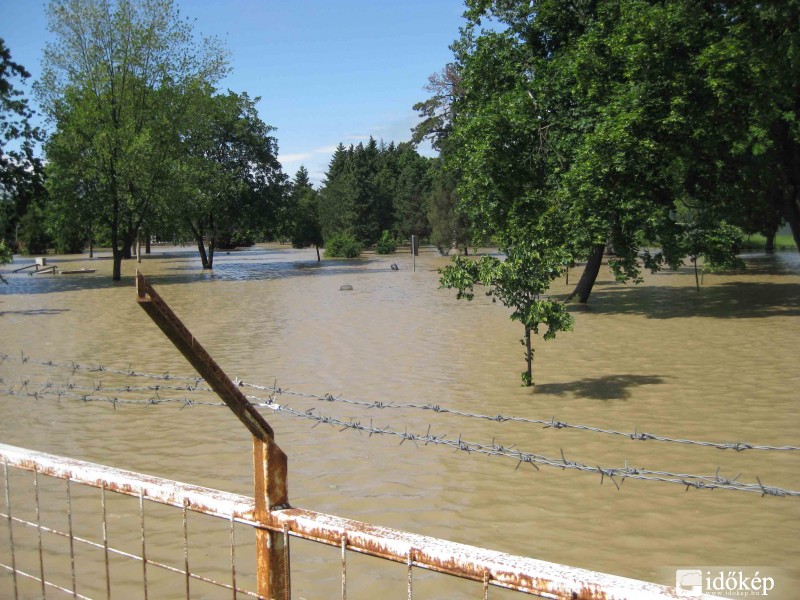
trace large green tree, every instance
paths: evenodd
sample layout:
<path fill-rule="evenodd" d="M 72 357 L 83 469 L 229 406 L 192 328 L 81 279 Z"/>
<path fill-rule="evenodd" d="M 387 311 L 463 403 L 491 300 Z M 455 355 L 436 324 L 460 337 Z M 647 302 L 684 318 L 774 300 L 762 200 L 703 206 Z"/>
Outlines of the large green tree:
<path fill-rule="evenodd" d="M 0 37 L 0 239 L 5 239 L 11 246 L 17 242 L 20 225 L 24 232 L 33 226 L 33 219 L 37 218 L 36 225 L 41 229 L 41 205 L 43 194 L 43 174 L 42 163 L 36 154 L 36 145 L 42 138 L 41 131 L 32 124 L 34 114 L 21 87 L 31 74 L 21 65 L 13 61 L 10 50 Z M 30 207 L 32 214 L 22 223 Z M 33 251 L 42 251 L 37 247 Z"/>
<path fill-rule="evenodd" d="M 718 34 L 704 48 L 697 59 L 709 88 L 714 122 L 706 131 L 730 149 L 728 178 L 741 193 L 730 196 L 726 207 L 735 220 L 750 231 L 773 233 L 782 220 L 789 224 L 798 250 L 800 250 L 800 2 L 796 0 L 771 0 L 764 2 L 747 2 L 725 3 L 715 7 Z"/>
<path fill-rule="evenodd" d="M 246 93 L 213 94 L 208 88 L 196 91 L 198 98 L 192 104 L 185 142 L 186 153 L 182 170 L 183 179 L 182 200 L 178 205 L 197 245 L 203 268 L 213 269 L 214 252 L 220 242 L 233 246 L 255 236 L 255 230 L 264 228 L 283 195 L 286 179 L 277 158 L 277 140 L 270 134 L 274 129 L 259 118 L 256 107 L 257 99 L 250 99 Z"/>
<path fill-rule="evenodd" d="M 574 294 L 585 303 L 599 271 L 605 248 L 612 247 L 615 255 L 608 261 L 619 281 L 638 280 L 640 269 L 678 265 L 687 250 L 687 224 L 677 220 L 678 207 L 688 206 L 703 219 L 705 231 L 718 239 L 726 238 L 731 223 L 764 229 L 776 227 L 776 215 L 791 222 L 797 201 L 797 21 L 797 1 L 758 3 L 700 3 L 688 0 L 601 0 L 566 3 L 554 1 L 472 0 L 468 2 L 467 25 L 455 46 L 461 94 L 456 98 L 449 138 L 454 145 L 452 163 L 463 169 L 462 204 L 478 223 L 491 225 L 502 246 L 503 230 L 538 232 L 540 216 L 519 208 L 532 193 L 540 194 L 562 223 L 561 243 L 573 259 L 588 261 Z M 492 29 L 479 29 L 488 20 Z"/>
<path fill-rule="evenodd" d="M 432 164 L 432 159 L 421 156 L 410 143 L 402 143 L 397 146 L 396 157 L 396 181 L 393 199 L 394 227 L 397 237 L 404 240 L 410 240 L 412 235 L 417 235 L 421 239 L 428 239 L 431 234 L 431 225 L 429 219 L 429 201 L 432 190 L 434 170 Z"/>
<path fill-rule="evenodd" d="M 170 198 L 170 188 L 182 155 L 181 141 L 194 88 L 214 84 L 227 70 L 226 56 L 215 39 L 195 40 L 191 26 L 182 18 L 173 0 L 52 0 L 48 6 L 49 27 L 55 38 L 44 50 L 43 76 L 37 87 L 42 105 L 56 130 L 46 145 L 47 160 L 54 164 L 52 185 L 59 187 L 61 195 L 94 205 L 85 213 L 93 215 L 109 230 L 114 260 L 113 279 L 121 279 L 121 262 L 155 205 Z"/>
<path fill-rule="evenodd" d="M 371 137 L 367 144 L 347 147 L 340 143 L 332 158 L 320 194 L 319 214 L 323 235 L 326 240 L 337 234 L 344 233 L 352 235 L 364 246 L 376 243 L 384 231 L 393 231 L 404 239 L 412 234 L 427 235 L 430 230 L 426 204 L 430 186 L 429 159 L 420 156 L 411 144 L 379 143 Z"/>
<path fill-rule="evenodd" d="M 435 111 L 449 100 L 442 92 L 421 109 L 431 117 L 422 124 L 435 132 L 446 131 L 446 162 L 461 173 L 458 189 L 461 205 L 484 235 L 491 235 L 508 258 L 501 271 L 480 263 L 456 262 L 443 274 L 443 282 L 463 295 L 478 283 L 489 286 L 489 292 L 515 308 L 514 319 L 527 314 L 525 295 L 505 293 L 509 288 L 527 290 L 529 298 L 545 292 L 560 256 L 568 261 L 586 259 L 586 267 L 573 295 L 586 302 L 608 247 L 614 250 L 609 263 L 619 281 L 640 280 L 640 270 L 679 265 L 686 254 L 714 265 L 734 265 L 738 227 L 772 232 L 783 219 L 800 232 L 800 101 L 800 2 L 794 0 L 757 3 L 636 0 L 582 0 L 567 3 L 554 0 L 467 0 L 467 24 L 454 47 L 459 90 L 448 113 Z"/>

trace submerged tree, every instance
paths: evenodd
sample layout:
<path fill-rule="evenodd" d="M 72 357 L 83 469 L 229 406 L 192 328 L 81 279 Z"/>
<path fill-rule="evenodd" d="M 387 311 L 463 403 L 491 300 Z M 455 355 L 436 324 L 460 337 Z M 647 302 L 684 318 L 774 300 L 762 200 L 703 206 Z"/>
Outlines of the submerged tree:
<path fill-rule="evenodd" d="M 222 95 L 213 95 L 209 89 L 197 90 L 198 98 L 192 105 L 185 143 L 186 149 L 185 168 L 182 172 L 184 185 L 179 211 L 186 220 L 199 251 L 204 270 L 213 268 L 214 252 L 221 240 L 234 244 L 246 235 L 241 234 L 265 222 L 282 194 L 285 181 L 277 156 L 277 140 L 269 134 L 274 130 L 259 118 L 256 108 L 257 99 L 250 99 L 246 93 L 238 94 L 232 92 Z"/>
<path fill-rule="evenodd" d="M 461 95 L 457 100 L 449 139 L 456 142 L 456 163 L 476 165 L 464 170 L 467 179 L 486 178 L 509 192 L 521 180 L 542 195 L 563 214 L 562 242 L 574 259 L 588 261 L 573 295 L 584 303 L 589 297 L 607 246 L 615 251 L 609 263 L 618 281 L 639 281 L 641 269 L 657 270 L 666 265 L 677 267 L 685 254 L 685 233 L 675 214 L 680 202 L 700 207 L 707 215 L 723 215 L 734 224 L 747 222 L 774 228 L 776 218 L 756 216 L 768 209 L 790 222 L 800 205 L 796 178 L 800 115 L 796 101 L 800 84 L 797 65 L 798 3 L 700 3 L 687 1 L 609 0 L 576 3 L 470 0 L 462 39 L 455 45 Z M 461 184 L 462 202 L 479 222 L 494 221 L 499 229 L 524 227 L 528 217 L 507 209 L 517 196 L 507 193 L 490 199 L 473 193 L 469 180 Z M 490 146 L 481 136 L 494 127 L 499 142 Z M 529 176 L 543 158 L 546 177 Z M 725 225 L 720 219 L 704 229 L 719 227 L 719 238 L 724 237 Z M 494 30 L 479 30 L 483 19 L 499 25 Z M 723 249 L 732 258 L 735 246 Z"/>
<path fill-rule="evenodd" d="M 504 260 L 489 256 L 482 256 L 478 261 L 456 256 L 452 264 L 442 270 L 441 283 L 443 287 L 458 289 L 457 297 L 473 300 L 475 286 L 483 286 L 488 296 L 513 310 L 510 318 L 521 323 L 524 329 L 524 336 L 521 341 L 525 347 L 526 371 L 522 373 L 522 381 L 525 386 L 533 386 L 533 373 L 532 366 L 534 349 L 532 345 L 531 334 L 540 334 L 540 328 L 544 325 L 543 340 L 553 339 L 559 331 L 568 331 L 572 329 L 573 319 L 566 309 L 565 304 L 546 295 L 550 283 L 559 276 L 562 269 L 564 255 L 556 251 L 543 253 L 541 244 L 516 244 L 509 250 Z"/>
<path fill-rule="evenodd" d="M 181 140 L 194 87 L 214 84 L 227 70 L 226 56 L 215 39 L 195 41 L 191 27 L 181 16 L 172 0 L 149 0 L 141 3 L 128 0 L 52 0 L 48 6 L 49 26 L 56 39 L 45 48 L 42 79 L 36 87 L 45 111 L 56 128 L 46 147 L 47 160 L 55 164 L 53 185 L 73 187 L 75 198 L 93 205 L 90 211 L 109 230 L 113 256 L 113 280 L 121 279 L 121 263 L 154 206 L 169 199 L 182 153 Z"/>

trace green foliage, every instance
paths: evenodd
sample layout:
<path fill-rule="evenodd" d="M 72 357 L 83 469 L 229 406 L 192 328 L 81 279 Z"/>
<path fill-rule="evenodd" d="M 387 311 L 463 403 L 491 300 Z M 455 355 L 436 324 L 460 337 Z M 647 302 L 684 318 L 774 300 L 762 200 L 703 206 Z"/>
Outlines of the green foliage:
<path fill-rule="evenodd" d="M 64 222 L 62 226 L 57 228 L 51 228 L 54 250 L 56 254 L 78 254 L 82 252 L 84 247 L 84 243 L 87 237 L 87 233 L 84 227 L 79 223 L 74 222 Z"/>
<path fill-rule="evenodd" d="M 516 240 L 536 239 L 541 223 L 537 215 L 554 212 L 560 233 L 550 233 L 574 259 L 588 256 L 594 247 L 611 243 L 617 256 L 609 263 L 619 281 L 639 281 L 641 265 L 650 270 L 681 264 L 684 231 L 675 217 L 677 205 L 687 203 L 736 225 L 773 232 L 782 218 L 796 221 L 800 241 L 800 181 L 795 166 L 800 158 L 800 115 L 797 41 L 800 27 L 797 1 L 781 4 L 668 2 L 602 0 L 589 3 L 470 0 L 462 37 L 455 45 L 459 90 L 451 106 L 451 130 L 447 138 L 449 165 L 463 174 L 458 191 L 471 220 L 506 245 L 507 231 L 517 232 Z M 734 245 L 717 244 L 718 262 L 732 262 Z M 480 29 L 489 20 L 495 28 Z"/>
<path fill-rule="evenodd" d="M 426 198 L 430 187 L 429 168 L 430 160 L 420 156 L 410 144 L 379 144 L 371 137 L 368 143 L 345 148 L 341 143 L 332 157 L 324 185 L 320 192 L 319 217 L 323 235 L 326 239 L 338 233 L 349 232 L 365 246 L 375 244 L 384 230 L 395 230 L 400 237 L 406 238 L 413 234 L 427 235 L 430 229 L 427 219 Z"/>
<path fill-rule="evenodd" d="M 290 235 L 293 247 L 298 248 L 304 248 L 314 245 L 317 249 L 324 244 L 318 211 L 318 196 L 310 182 L 308 172 L 302 165 L 296 174 L 291 186 L 291 191 L 289 195 Z"/>
<path fill-rule="evenodd" d="M 184 160 L 190 120 L 198 112 L 192 108 L 207 88 L 221 78 L 227 70 L 226 56 L 215 39 L 197 40 L 188 21 L 182 18 L 173 0 L 150 2 L 91 0 L 50 0 L 47 10 L 53 41 L 45 47 L 42 78 L 36 87 L 42 106 L 56 128 L 45 148 L 48 161 L 48 183 L 56 210 L 65 214 L 73 209 L 87 228 L 100 224 L 109 231 L 114 258 L 113 279 L 121 279 L 121 259 L 148 220 L 156 221 L 168 214 L 165 206 L 180 201 L 179 193 L 190 165 Z"/>
<path fill-rule="evenodd" d="M 439 248 L 440 254 L 447 255 L 452 247 L 466 248 L 473 239 L 472 230 L 467 217 L 459 206 L 457 190 L 457 179 L 452 173 L 439 170 L 436 175 L 436 179 L 428 199 L 428 218 L 431 225 L 430 241 Z"/>
<path fill-rule="evenodd" d="M 329 258 L 354 258 L 359 256 L 363 248 L 362 244 L 352 234 L 342 233 L 333 236 L 325 241 L 325 256 Z"/>
<path fill-rule="evenodd" d="M 703 249 L 704 267 L 711 271 L 730 269 L 745 269 L 745 263 L 736 254 L 742 243 L 745 236 L 739 227 L 721 221 L 712 229 L 704 232 Z"/>
<path fill-rule="evenodd" d="M 686 251 L 692 261 L 696 262 L 698 258 L 704 257 L 704 270 L 715 271 L 729 269 L 741 269 L 745 268 L 744 262 L 736 256 L 736 251 L 741 247 L 744 235 L 740 228 L 722 221 L 711 224 L 693 223 L 686 227 L 685 239 Z"/>
<path fill-rule="evenodd" d="M 473 300 L 475 286 L 484 286 L 486 295 L 512 309 L 511 319 L 519 322 L 524 326 L 525 334 L 522 343 L 528 347 L 530 334 L 538 334 L 543 326 L 543 340 L 553 339 L 559 331 L 570 331 L 573 326 L 573 318 L 568 312 L 564 303 L 545 296 L 550 283 L 561 274 L 565 254 L 556 248 L 546 250 L 531 243 L 515 245 L 503 260 L 486 255 L 476 261 L 458 256 L 453 258 L 452 264 L 442 269 L 440 281 L 442 287 L 456 289 L 458 299 Z M 526 351 L 527 371 L 522 374 L 523 385 L 532 385 L 532 365 L 533 353 Z"/>
<path fill-rule="evenodd" d="M 0 238 L 0 265 L 11 263 L 13 260 L 13 255 L 11 249 L 7 247 L 5 241 Z M 7 280 L 0 273 L 0 279 L 3 283 L 8 284 Z"/>
<path fill-rule="evenodd" d="M 31 76 L 24 67 L 11 59 L 11 51 L 0 37 L 0 238 L 12 243 L 16 243 L 16 229 L 32 202 L 43 203 L 42 170 L 42 162 L 35 154 L 35 146 L 43 137 L 42 132 L 31 124 L 31 120 L 34 115 L 20 86 Z"/>
<path fill-rule="evenodd" d="M 234 226 L 225 229 L 217 234 L 216 243 L 217 248 L 229 250 L 232 249 L 253 246 L 256 242 L 256 235 L 253 230 L 245 228 L 239 228 Z"/>
<path fill-rule="evenodd" d="M 19 253 L 27 255 L 45 254 L 51 241 L 46 228 L 44 212 L 36 202 L 35 202 L 30 204 L 26 213 L 20 220 L 19 224 L 18 237 Z"/>
<path fill-rule="evenodd" d="M 198 245 L 204 268 L 213 268 L 213 249 L 253 245 L 257 230 L 266 228 L 276 215 L 286 188 L 286 178 L 277 159 L 277 140 L 270 134 L 274 129 L 259 118 L 256 107 L 257 99 L 250 99 L 246 93 L 215 94 L 209 85 L 193 91 L 187 123 L 179 193 L 178 216 L 186 222 Z M 208 248 L 203 247 L 204 239 L 208 241 Z"/>
<path fill-rule="evenodd" d="M 376 245 L 376 254 L 393 254 L 396 252 L 397 242 L 392 234 L 388 230 L 384 230 Z"/>

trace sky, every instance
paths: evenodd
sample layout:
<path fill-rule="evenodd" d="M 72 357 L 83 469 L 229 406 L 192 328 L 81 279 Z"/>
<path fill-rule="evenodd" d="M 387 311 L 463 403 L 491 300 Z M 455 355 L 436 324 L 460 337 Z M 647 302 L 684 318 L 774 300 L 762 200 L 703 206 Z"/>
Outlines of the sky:
<path fill-rule="evenodd" d="M 430 96 L 424 89 L 428 77 L 453 59 L 449 45 L 458 37 L 464 9 L 463 0 L 176 0 L 183 15 L 192 19 L 196 34 L 218 37 L 230 53 L 231 72 L 218 87 L 260 97 L 259 114 L 264 122 L 276 128 L 280 159 L 285 173 L 292 177 L 302 164 L 309 170 L 312 182 L 318 186 L 324 177 L 334 149 L 339 143 L 356 144 L 372 136 L 379 140 L 401 142 L 410 140 L 410 130 L 419 120 L 412 106 Z M 43 0 L 0 0 L 0 37 L 4 38 L 15 62 L 21 63 L 32 75 L 31 81 L 39 77 L 43 47 L 50 38 Z M 433 155 L 429 147 L 420 147 L 422 154 Z M 33 100 L 29 82 L 25 87 L 26 95 Z"/>

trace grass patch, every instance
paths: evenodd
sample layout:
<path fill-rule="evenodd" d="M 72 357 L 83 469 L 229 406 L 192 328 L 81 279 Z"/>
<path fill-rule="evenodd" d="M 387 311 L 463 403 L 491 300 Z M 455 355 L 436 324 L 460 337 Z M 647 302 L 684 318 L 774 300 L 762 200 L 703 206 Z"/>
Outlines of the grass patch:
<path fill-rule="evenodd" d="M 766 239 L 762 234 L 752 234 L 745 237 L 742 245 L 742 249 L 751 250 L 764 250 Z M 797 249 L 792 234 L 783 234 L 775 236 L 775 249 L 792 251 Z"/>

